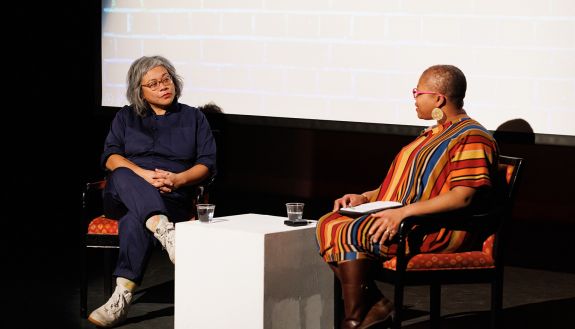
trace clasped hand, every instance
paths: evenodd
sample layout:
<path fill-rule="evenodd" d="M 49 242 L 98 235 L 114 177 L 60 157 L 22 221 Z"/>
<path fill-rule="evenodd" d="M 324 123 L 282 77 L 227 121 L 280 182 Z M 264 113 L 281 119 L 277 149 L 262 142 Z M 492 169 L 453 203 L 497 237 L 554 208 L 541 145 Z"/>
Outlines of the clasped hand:
<path fill-rule="evenodd" d="M 373 219 L 372 224 L 368 232 L 369 237 L 372 243 L 382 243 L 393 238 L 397 232 L 400 223 L 405 217 L 403 208 L 396 208 L 392 209 L 388 209 L 375 213 L 369 215 L 368 220 Z M 342 197 L 334 201 L 333 213 L 344 207 L 353 207 L 370 201 L 363 195 L 359 194 L 347 194 Z"/>
<path fill-rule="evenodd" d="M 177 186 L 177 174 L 172 172 L 167 171 L 160 169 L 156 169 L 153 171 L 148 169 L 145 174 L 145 179 L 152 185 L 160 191 L 160 193 L 168 193 L 176 190 Z"/>

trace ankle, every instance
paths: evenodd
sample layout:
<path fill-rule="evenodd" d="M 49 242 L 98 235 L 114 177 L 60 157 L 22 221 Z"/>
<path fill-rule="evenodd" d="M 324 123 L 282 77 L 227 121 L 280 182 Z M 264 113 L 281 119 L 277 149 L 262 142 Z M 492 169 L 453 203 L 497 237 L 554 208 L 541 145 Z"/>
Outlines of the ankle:
<path fill-rule="evenodd" d="M 174 224 L 168 220 L 166 216 L 162 215 L 158 215 L 159 219 L 157 224 L 153 232 L 154 237 L 159 240 L 162 246 L 168 253 L 171 261 L 175 264 L 175 228 Z"/>
<path fill-rule="evenodd" d="M 128 279 L 121 277 L 117 277 L 116 282 L 117 285 L 119 285 L 124 288 L 130 292 L 134 292 L 137 288 L 138 285 L 134 282 Z"/>
<path fill-rule="evenodd" d="M 155 232 L 157 227 L 160 223 L 164 223 L 169 222 L 166 216 L 162 214 L 157 214 L 159 215 L 154 215 L 147 219 L 146 224 L 147 229 L 153 232 Z"/>
<path fill-rule="evenodd" d="M 159 222 L 159 215 L 155 215 L 147 219 L 145 224 L 147 229 L 153 232 L 154 232 Z"/>

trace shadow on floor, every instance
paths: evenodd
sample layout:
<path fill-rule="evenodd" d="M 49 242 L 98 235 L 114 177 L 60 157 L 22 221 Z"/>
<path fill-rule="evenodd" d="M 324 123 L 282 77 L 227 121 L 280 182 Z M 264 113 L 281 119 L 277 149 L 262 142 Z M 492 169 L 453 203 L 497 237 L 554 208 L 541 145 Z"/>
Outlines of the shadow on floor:
<path fill-rule="evenodd" d="M 567 329 L 573 328 L 573 322 L 575 306 L 575 298 L 563 299 L 543 302 L 523 305 L 507 308 L 503 310 L 503 328 L 541 329 L 539 328 L 554 329 Z M 458 329 L 462 328 L 471 329 L 479 329 L 490 328 L 490 311 L 482 311 L 478 312 L 456 313 L 441 317 L 441 329 Z M 401 328 L 416 329 L 427 329 L 431 326 L 429 320 L 425 320 L 411 325 L 405 325 Z M 406 319 L 412 319 L 414 314 L 406 310 Z"/>
<path fill-rule="evenodd" d="M 531 329 L 539 328 L 560 329 L 572 328 L 575 321 L 575 274 L 513 267 L 505 267 L 505 280 L 503 320 L 502 329 L 514 328 Z M 24 281 L 12 287 L 17 290 L 9 296 L 22 296 L 15 315 L 26 328 L 42 328 L 48 323 L 55 323 L 59 329 L 96 329 L 94 325 L 79 317 L 79 287 L 66 280 L 52 280 Z M 164 251 L 158 250 L 152 256 L 143 284 L 137 291 L 126 322 L 117 328 L 123 329 L 174 329 L 174 293 L 175 289 L 174 268 Z M 456 285 L 442 288 L 442 329 L 481 329 L 490 328 L 489 298 L 490 290 L 488 285 Z M 406 302 L 408 306 L 404 312 L 405 318 L 403 329 L 429 329 L 429 296 L 427 287 L 411 287 L 406 292 Z M 96 265 L 93 270 L 88 304 L 90 311 L 105 302 L 110 295 L 102 293 L 103 276 Z M 26 298 L 17 291 L 22 284 L 35 287 L 34 298 Z M 393 288 L 388 285 L 381 285 L 382 292 L 389 297 L 393 297 Z M 55 314 L 63 317 L 63 321 L 53 321 Z M 30 310 L 34 310 L 34 316 L 30 316 Z"/>
<path fill-rule="evenodd" d="M 156 319 L 164 317 L 170 317 L 170 321 L 173 321 L 174 311 L 174 306 L 170 306 L 164 308 L 148 312 L 144 314 L 133 317 L 129 317 L 121 326 L 126 326 L 131 324 L 135 324 L 152 319 Z"/>
<path fill-rule="evenodd" d="M 142 289 L 138 289 L 136 292 L 136 299 L 133 303 L 133 305 L 141 303 L 159 303 L 174 304 L 174 280 L 170 280 L 159 284 Z"/>

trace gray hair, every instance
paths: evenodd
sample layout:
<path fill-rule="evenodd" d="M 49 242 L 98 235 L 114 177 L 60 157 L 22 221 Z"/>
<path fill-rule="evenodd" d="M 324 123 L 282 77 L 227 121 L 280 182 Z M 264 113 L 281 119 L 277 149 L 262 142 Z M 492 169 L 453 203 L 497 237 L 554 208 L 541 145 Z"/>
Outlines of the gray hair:
<path fill-rule="evenodd" d="M 183 81 L 181 77 L 176 74 L 176 70 L 169 60 L 161 56 L 153 56 L 149 57 L 143 56 L 133 62 L 129 68 L 126 80 L 127 80 L 127 86 L 126 96 L 129 102 L 133 107 L 136 113 L 141 116 L 145 116 L 148 108 L 148 103 L 143 96 L 141 83 L 142 79 L 147 72 L 156 67 L 160 66 L 164 67 L 172 78 L 175 88 L 175 99 L 179 98 L 183 85 Z"/>

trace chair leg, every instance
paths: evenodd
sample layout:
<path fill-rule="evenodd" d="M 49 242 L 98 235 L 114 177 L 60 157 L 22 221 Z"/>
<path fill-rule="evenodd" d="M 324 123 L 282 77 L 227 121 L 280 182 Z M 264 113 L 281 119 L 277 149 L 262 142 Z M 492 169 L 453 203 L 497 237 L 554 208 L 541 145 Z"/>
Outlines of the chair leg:
<path fill-rule="evenodd" d="M 395 310 L 392 327 L 394 329 L 400 329 L 401 327 L 403 312 L 404 287 L 402 282 L 396 282 L 394 286 L 394 302 Z"/>
<path fill-rule="evenodd" d="M 500 327 L 500 323 L 502 311 L 503 287 L 502 279 L 496 280 L 491 284 L 491 329 L 497 329 Z"/>
<path fill-rule="evenodd" d="M 81 261 L 80 259 L 81 265 L 81 273 L 80 294 L 80 316 L 83 318 L 87 318 L 87 281 L 87 252 L 87 248 L 83 247 L 82 250 Z"/>
<path fill-rule="evenodd" d="M 440 318 L 441 296 L 441 286 L 438 284 L 431 284 L 430 287 L 430 323 L 432 329 L 440 329 Z"/>
<path fill-rule="evenodd" d="M 105 248 L 104 251 L 104 295 L 110 295 L 113 293 L 115 286 L 113 276 L 112 277 L 114 262 L 115 264 L 115 259 L 114 254 L 115 256 L 116 249 Z"/>

